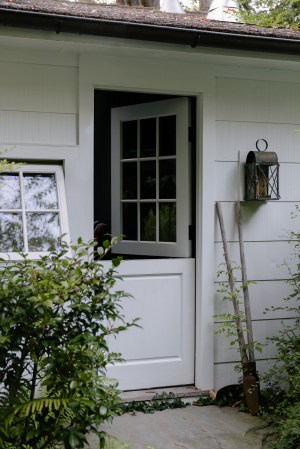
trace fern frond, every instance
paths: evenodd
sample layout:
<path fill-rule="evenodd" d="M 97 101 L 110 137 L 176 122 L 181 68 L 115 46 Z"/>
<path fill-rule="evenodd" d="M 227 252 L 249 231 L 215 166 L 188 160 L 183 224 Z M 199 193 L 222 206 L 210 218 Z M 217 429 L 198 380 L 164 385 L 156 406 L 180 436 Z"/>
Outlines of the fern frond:
<path fill-rule="evenodd" d="M 68 404 L 68 400 L 64 398 L 38 398 L 30 401 L 24 404 L 22 404 L 15 408 L 6 421 L 6 423 L 9 427 L 11 425 L 15 417 L 18 416 L 26 418 L 30 416 L 35 413 L 41 413 L 45 410 L 50 414 L 53 410 L 57 411 L 61 409 L 67 408 Z"/>

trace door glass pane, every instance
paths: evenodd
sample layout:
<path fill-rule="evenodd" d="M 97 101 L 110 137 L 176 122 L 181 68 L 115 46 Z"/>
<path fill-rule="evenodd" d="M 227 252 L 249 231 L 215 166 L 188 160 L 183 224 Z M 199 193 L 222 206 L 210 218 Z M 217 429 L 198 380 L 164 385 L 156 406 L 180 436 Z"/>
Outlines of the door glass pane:
<path fill-rule="evenodd" d="M 0 209 L 17 209 L 21 208 L 21 200 L 20 189 L 19 174 L 0 174 Z"/>
<path fill-rule="evenodd" d="M 143 203 L 140 205 L 141 225 L 141 240 L 144 241 L 156 241 L 156 204 L 154 203 Z"/>
<path fill-rule="evenodd" d="M 154 157 L 156 154 L 156 118 L 150 118 L 148 119 L 142 119 L 140 122 L 140 157 L 144 158 L 145 157 Z"/>
<path fill-rule="evenodd" d="M 25 205 L 27 210 L 40 210 L 47 209 L 49 210 L 58 208 L 58 197 L 57 192 L 56 179 L 54 174 L 24 174 L 24 187 Z"/>
<path fill-rule="evenodd" d="M 137 163 L 135 162 L 123 162 L 122 165 L 122 198 L 125 199 L 137 199 Z"/>
<path fill-rule="evenodd" d="M 176 115 L 171 116 L 159 117 L 159 156 L 165 156 L 176 155 Z"/>
<path fill-rule="evenodd" d="M 137 120 L 132 120 L 134 121 L 130 121 L 122 122 L 122 157 L 123 159 L 136 158 L 137 156 Z"/>
<path fill-rule="evenodd" d="M 160 203 L 159 208 L 159 242 L 176 242 L 176 203 Z"/>
<path fill-rule="evenodd" d="M 146 162 L 140 162 L 140 195 L 141 199 L 156 199 L 156 161 L 148 161 Z"/>
<path fill-rule="evenodd" d="M 0 252 L 15 252 L 24 251 L 23 241 L 22 218 L 21 213 L 0 213 Z"/>
<path fill-rule="evenodd" d="M 59 221 L 59 217 L 58 213 L 27 213 L 26 216 L 27 220 L 27 224 L 28 246 L 29 251 L 50 251 L 54 250 L 57 244 L 57 239 L 61 234 L 61 230 Z"/>
<path fill-rule="evenodd" d="M 174 159 L 166 160 L 160 160 L 159 165 L 159 199 L 176 199 L 176 160 Z"/>
<path fill-rule="evenodd" d="M 136 241 L 137 239 L 137 204 L 135 203 L 123 203 L 122 211 L 123 213 L 123 218 L 122 222 L 123 226 L 122 229 L 122 233 L 125 237 L 124 238 L 128 240 L 132 240 Z"/>

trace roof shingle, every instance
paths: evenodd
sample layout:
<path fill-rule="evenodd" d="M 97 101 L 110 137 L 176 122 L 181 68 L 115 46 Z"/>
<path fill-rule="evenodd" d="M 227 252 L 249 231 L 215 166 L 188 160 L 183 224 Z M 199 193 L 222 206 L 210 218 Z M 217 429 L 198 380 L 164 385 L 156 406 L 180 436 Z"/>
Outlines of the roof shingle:
<path fill-rule="evenodd" d="M 0 16 L 2 11 L 41 13 L 53 16 L 65 16 L 86 19 L 93 19 L 100 22 L 107 21 L 133 24 L 148 25 L 180 29 L 184 30 L 207 31 L 262 37 L 266 37 L 283 39 L 300 40 L 300 30 L 273 28 L 265 28 L 238 23 L 213 21 L 209 21 L 199 14 L 190 13 L 186 14 L 178 14 L 161 12 L 153 8 L 132 7 L 109 5 L 104 5 L 85 3 L 77 3 L 65 1 L 53 0 L 0 0 Z"/>

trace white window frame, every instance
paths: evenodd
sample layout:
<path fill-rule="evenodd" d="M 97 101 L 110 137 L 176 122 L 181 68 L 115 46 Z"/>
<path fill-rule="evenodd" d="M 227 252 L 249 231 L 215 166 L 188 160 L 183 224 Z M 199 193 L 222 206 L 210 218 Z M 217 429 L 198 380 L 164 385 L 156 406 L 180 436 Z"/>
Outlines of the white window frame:
<path fill-rule="evenodd" d="M 36 164 L 26 164 L 22 165 L 18 168 L 11 171 L 6 171 L 0 172 L 0 175 L 6 173 L 36 173 L 55 174 L 56 182 L 58 201 L 58 207 L 55 211 L 59 213 L 59 221 L 61 229 L 62 240 L 68 244 L 70 241 L 70 236 L 68 218 L 64 174 L 62 165 L 54 164 L 45 165 L 40 162 Z M 46 256 L 51 252 L 38 251 L 40 252 L 33 252 L 24 250 L 26 251 L 14 252 L 0 252 L 0 258 L 7 260 L 24 260 L 20 253 L 26 254 L 29 259 L 38 259 L 41 257 Z M 21 211 L 23 215 L 25 213 L 23 205 Z M 5 209 L 5 211 L 9 211 L 9 209 Z M 23 234 L 24 232 L 24 224 L 23 226 Z M 26 237 L 26 230 L 25 232 L 25 239 Z M 15 209 L 11 210 L 15 212 Z"/>
<path fill-rule="evenodd" d="M 176 139 L 177 145 L 176 166 L 176 242 L 151 242 L 122 240 L 113 248 L 113 252 L 123 254 L 144 256 L 167 257 L 191 257 L 191 242 L 189 238 L 189 226 L 191 222 L 191 215 L 190 206 L 191 202 L 190 193 L 190 148 L 188 135 L 189 127 L 189 103 L 188 98 L 177 98 L 173 99 L 111 109 L 112 160 L 111 191 L 112 193 L 112 235 L 121 236 L 122 232 L 121 219 L 122 190 L 121 183 L 121 121 L 138 120 L 148 118 L 176 115 Z"/>

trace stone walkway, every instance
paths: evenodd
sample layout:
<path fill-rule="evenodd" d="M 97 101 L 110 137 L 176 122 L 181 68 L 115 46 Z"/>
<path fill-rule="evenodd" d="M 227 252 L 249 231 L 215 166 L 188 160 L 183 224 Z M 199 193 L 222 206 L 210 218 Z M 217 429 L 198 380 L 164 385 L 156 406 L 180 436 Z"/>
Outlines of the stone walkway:
<path fill-rule="evenodd" d="M 130 449 L 262 449 L 264 437 L 270 430 L 262 419 L 239 411 L 235 408 L 212 406 L 190 406 L 182 409 L 168 410 L 148 414 L 138 413 L 134 415 L 126 414 L 114 419 L 112 426 L 107 425 L 103 429 L 109 434 L 128 444 Z M 91 438 L 91 449 L 97 449 L 99 443 L 93 443 Z M 107 449 L 113 449 L 117 446 L 111 441 Z"/>

